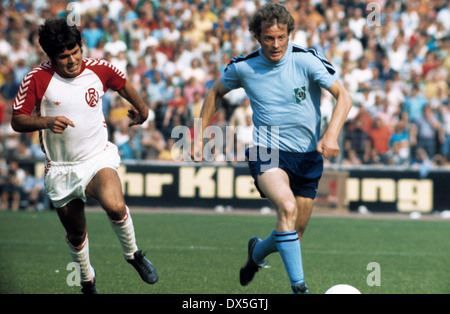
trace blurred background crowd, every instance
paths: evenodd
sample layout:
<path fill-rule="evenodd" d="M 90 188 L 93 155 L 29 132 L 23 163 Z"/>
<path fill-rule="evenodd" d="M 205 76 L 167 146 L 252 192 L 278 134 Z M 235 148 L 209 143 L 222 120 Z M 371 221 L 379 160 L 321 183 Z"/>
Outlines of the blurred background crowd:
<path fill-rule="evenodd" d="M 171 133 L 177 125 L 192 128 L 193 120 L 198 117 L 206 93 L 233 57 L 250 53 L 260 47 L 248 30 L 249 20 L 255 10 L 267 1 L 227 0 L 78 0 L 4 0 L 0 5 L 0 135 L 2 203 L 12 199 L 19 181 L 24 182 L 29 174 L 24 170 L 18 176 L 14 162 L 33 159 L 43 160 L 37 133 L 21 134 L 14 132 L 10 125 L 11 106 L 23 77 L 47 58 L 38 44 L 37 29 L 44 19 L 55 16 L 71 18 L 79 27 L 84 40 L 83 53 L 85 57 L 106 59 L 126 74 L 147 104 L 150 112 L 149 118 L 143 126 L 129 128 L 126 115 L 129 105 L 114 92 L 108 92 L 103 99 L 104 111 L 109 127 L 111 141 L 118 145 L 123 160 L 183 160 L 184 156 L 172 149 L 178 138 Z M 340 79 L 351 93 L 354 104 L 342 135 L 342 152 L 339 158 L 326 162 L 342 165 L 450 166 L 450 109 L 449 105 L 450 61 L 450 2 L 445 0 L 364 0 L 360 1 L 338 0 L 289 0 L 279 2 L 286 5 L 296 21 L 296 29 L 291 35 L 292 43 L 319 51 L 335 66 Z M 227 136 L 222 149 L 212 155 L 217 162 L 232 162 L 242 159 L 243 148 L 249 145 L 252 132 L 251 109 L 243 89 L 227 94 L 211 124 L 220 127 Z M 321 108 L 324 129 L 331 116 L 334 103 L 331 95 L 324 91 Z M 28 193 L 39 207 L 44 197 L 32 189 Z M 236 132 L 225 132 L 228 126 L 235 127 Z M 38 181 L 34 185 L 38 191 L 43 183 Z"/>

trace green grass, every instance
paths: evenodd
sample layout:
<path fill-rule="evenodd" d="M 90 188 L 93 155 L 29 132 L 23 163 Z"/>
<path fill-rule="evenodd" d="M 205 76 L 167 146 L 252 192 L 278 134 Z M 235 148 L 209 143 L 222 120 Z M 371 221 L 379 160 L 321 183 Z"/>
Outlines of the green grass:
<path fill-rule="evenodd" d="M 157 268 L 160 278 L 156 285 L 150 286 L 143 283 L 135 271 L 122 257 L 120 245 L 105 214 L 100 212 L 87 212 L 91 261 L 97 272 L 97 286 L 100 293 L 201 294 L 290 294 L 288 279 L 278 253 L 269 256 L 270 268 L 261 270 L 250 285 L 241 288 L 238 277 L 239 269 L 246 259 L 248 238 L 255 235 L 264 237 L 272 231 L 275 221 L 275 216 L 212 214 L 173 213 L 132 213 L 138 245 Z M 449 221 L 368 219 L 317 217 L 313 215 L 302 243 L 302 249 L 305 278 L 311 293 L 322 294 L 331 286 L 341 283 L 353 285 L 366 294 L 450 293 L 450 225 Z M 66 280 L 72 269 L 65 269 L 71 261 L 64 238 L 65 233 L 55 212 L 2 212 L 0 214 L 0 293 L 54 294 L 79 293 L 80 287 L 68 287 Z M 373 269 L 367 270 L 367 265 L 372 262 L 380 264 L 381 286 L 368 286 L 366 280 Z"/>

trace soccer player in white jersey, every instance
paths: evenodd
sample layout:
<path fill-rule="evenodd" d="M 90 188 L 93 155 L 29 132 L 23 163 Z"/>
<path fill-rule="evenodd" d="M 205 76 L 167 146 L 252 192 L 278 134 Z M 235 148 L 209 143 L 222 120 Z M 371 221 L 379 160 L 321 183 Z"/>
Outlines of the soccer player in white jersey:
<path fill-rule="evenodd" d="M 277 211 L 277 223 L 272 233 L 262 241 L 256 237 L 251 238 L 248 244 L 248 260 L 240 271 L 240 283 L 245 286 L 253 279 L 256 272 L 266 264 L 265 257 L 274 252 L 279 252 L 289 277 L 293 293 L 309 293 L 304 280 L 300 241 L 309 220 L 323 168 L 323 157 L 330 158 L 337 157 L 339 150 L 338 137 L 352 104 L 349 94 L 337 79 L 335 69 L 325 58 L 312 49 L 306 49 L 293 45 L 289 40 L 289 36 L 294 28 L 294 20 L 285 7 L 279 4 L 270 3 L 255 12 L 250 24 L 250 30 L 261 47 L 256 51 L 244 57 L 235 57 L 227 67 L 221 78 L 217 80 L 208 93 L 201 112 L 201 125 L 195 128 L 202 131 L 195 134 L 193 146 L 194 160 L 201 160 L 203 152 L 203 133 L 220 104 L 222 97 L 229 91 L 240 87 L 244 88 L 249 98 L 253 111 L 252 121 L 254 125 L 253 148 L 247 151 L 250 171 L 262 196 L 271 201 Z M 336 98 L 336 104 L 329 126 L 320 140 L 320 101 L 322 88 L 327 90 Z"/>
<path fill-rule="evenodd" d="M 154 267 L 137 247 L 133 223 L 128 208 L 125 204 L 117 171 L 120 161 L 117 147 L 108 140 L 106 124 L 102 109 L 102 97 L 108 89 L 114 90 L 134 106 L 129 111 L 130 125 L 142 124 L 148 116 L 148 110 L 136 91 L 122 73 L 107 61 L 82 58 L 81 34 L 75 26 L 68 26 L 66 19 L 48 19 L 39 29 L 39 43 L 50 59 L 26 75 L 23 80 L 13 104 L 12 128 L 19 132 L 39 131 L 42 148 L 46 156 L 45 173 L 45 188 L 67 233 L 66 239 L 72 260 L 80 265 L 82 292 L 86 294 L 97 294 L 95 272 L 90 263 L 88 237 L 85 214 L 86 194 L 97 200 L 108 216 L 112 227 L 119 239 L 125 259 L 136 269 L 143 280 L 150 284 L 157 283 L 158 276 Z"/>

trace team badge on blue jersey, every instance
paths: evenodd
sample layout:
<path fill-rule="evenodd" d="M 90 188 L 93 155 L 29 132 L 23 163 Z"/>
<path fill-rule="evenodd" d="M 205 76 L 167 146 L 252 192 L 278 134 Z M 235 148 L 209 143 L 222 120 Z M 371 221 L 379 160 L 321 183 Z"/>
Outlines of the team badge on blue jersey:
<path fill-rule="evenodd" d="M 297 88 L 294 89 L 295 99 L 296 103 L 299 104 L 304 100 L 305 100 L 306 96 L 306 87 L 304 86 Z"/>

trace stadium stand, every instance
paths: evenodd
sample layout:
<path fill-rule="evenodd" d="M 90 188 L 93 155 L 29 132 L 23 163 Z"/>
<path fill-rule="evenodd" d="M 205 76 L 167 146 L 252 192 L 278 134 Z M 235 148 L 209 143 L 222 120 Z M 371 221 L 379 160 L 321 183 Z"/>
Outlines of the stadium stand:
<path fill-rule="evenodd" d="M 11 130 L 10 123 L 11 105 L 23 77 L 32 69 L 47 59 L 37 42 L 37 29 L 44 19 L 54 16 L 71 18 L 78 22 L 84 41 L 83 53 L 85 57 L 106 59 L 123 71 L 147 103 L 151 114 L 149 120 L 143 127 L 129 127 L 121 123 L 128 105 L 111 93 L 104 97 L 104 110 L 110 130 L 111 141 L 119 145 L 124 160 L 167 160 L 167 149 L 172 146 L 171 131 L 177 125 L 192 126 L 193 119 L 198 117 L 204 95 L 232 58 L 237 55 L 246 55 L 259 47 L 248 29 L 248 20 L 256 8 L 266 1 L 226 0 L 155 0 L 87 0 L 74 2 L 67 0 L 4 0 L 0 5 L 0 143 L 2 178 L 8 174 L 8 160 L 43 159 L 36 134 L 19 134 Z M 400 165 L 413 166 L 425 159 L 440 167 L 450 166 L 450 106 L 449 102 L 450 64 L 450 2 L 443 0 L 418 1 L 387 0 L 361 1 L 337 0 L 290 0 L 281 2 L 287 6 L 295 18 L 297 28 L 290 37 L 293 43 L 321 51 L 338 70 L 339 78 L 351 93 L 354 105 L 342 135 L 342 152 L 339 158 L 326 162 L 341 165 Z M 244 93 L 229 93 L 222 104 L 221 117 L 212 121 L 221 127 L 235 122 L 233 112 L 247 101 Z M 322 103 L 323 127 L 327 126 L 333 107 L 332 97 L 324 92 Z M 238 152 L 226 151 L 228 161 L 237 158 Z M 248 120 L 241 119 L 243 127 L 249 127 Z"/>

